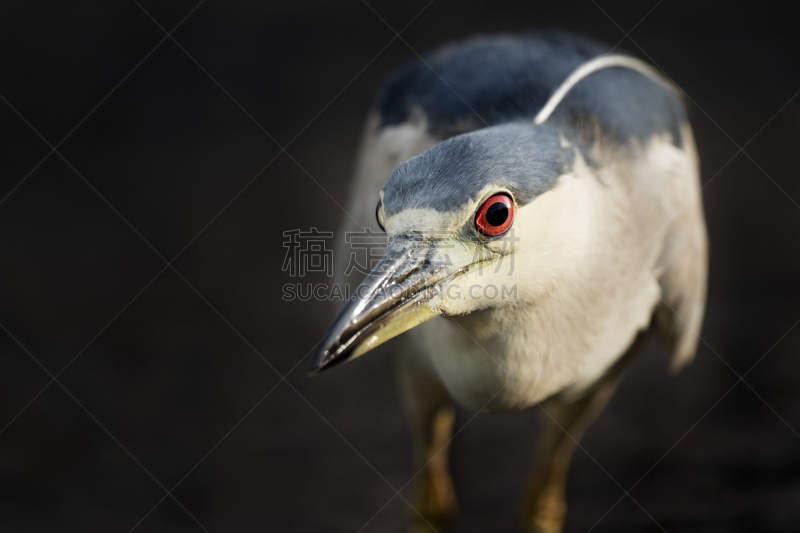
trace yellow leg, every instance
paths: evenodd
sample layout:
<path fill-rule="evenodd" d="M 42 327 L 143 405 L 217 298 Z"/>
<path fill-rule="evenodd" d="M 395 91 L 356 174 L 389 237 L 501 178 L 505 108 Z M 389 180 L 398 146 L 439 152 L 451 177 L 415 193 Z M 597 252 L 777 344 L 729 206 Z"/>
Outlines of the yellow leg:
<path fill-rule="evenodd" d="M 457 504 L 448 465 L 449 442 L 456 413 L 446 390 L 415 356 L 405 352 L 398 359 L 398 374 L 401 397 L 411 429 L 414 449 L 413 474 L 417 474 L 412 483 L 410 503 L 413 509 L 409 509 L 410 531 L 414 533 L 424 533 L 443 532 L 453 521 L 457 513 Z"/>
<path fill-rule="evenodd" d="M 569 464 L 578 442 L 588 426 L 604 408 L 613 391 L 616 380 L 609 380 L 585 396 L 572 403 L 567 404 L 557 399 L 550 400 L 541 405 L 542 429 L 538 454 L 538 468 L 529 486 L 528 493 L 521 508 L 520 518 L 524 531 L 531 533 L 561 533 L 566 515 L 566 484 Z"/>
<path fill-rule="evenodd" d="M 520 519 L 523 530 L 529 533 L 561 533 L 566 516 L 566 482 L 571 457 L 585 431 L 607 404 L 614 391 L 622 373 L 639 349 L 647 334 L 643 332 L 639 334 L 630 348 L 595 386 L 579 399 L 569 402 L 557 396 L 541 404 L 541 432 L 538 450 L 538 467 L 529 485 L 528 492 L 520 508 Z"/>

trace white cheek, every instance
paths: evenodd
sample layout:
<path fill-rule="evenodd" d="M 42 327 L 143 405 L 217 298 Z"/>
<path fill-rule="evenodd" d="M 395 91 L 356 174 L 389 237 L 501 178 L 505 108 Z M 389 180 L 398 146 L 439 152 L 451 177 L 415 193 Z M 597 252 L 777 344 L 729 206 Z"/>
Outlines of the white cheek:
<path fill-rule="evenodd" d="M 507 254 L 499 257 L 486 248 L 483 244 L 469 243 L 461 243 L 456 247 L 461 249 L 461 255 L 455 255 L 453 265 L 476 265 L 470 271 L 454 280 L 444 288 L 440 305 L 442 312 L 447 315 L 460 315 L 479 310 L 499 306 L 508 301 L 517 301 L 518 291 L 513 273 L 515 259 L 513 254 Z"/>
<path fill-rule="evenodd" d="M 534 282 L 528 287 L 538 286 L 543 289 L 557 279 L 563 279 L 584 266 L 591 251 L 601 240 L 597 238 L 597 200 L 603 195 L 598 181 L 587 173 L 580 172 L 561 176 L 556 186 L 519 210 L 515 222 L 516 232 L 520 239 L 515 243 L 516 274 Z"/>

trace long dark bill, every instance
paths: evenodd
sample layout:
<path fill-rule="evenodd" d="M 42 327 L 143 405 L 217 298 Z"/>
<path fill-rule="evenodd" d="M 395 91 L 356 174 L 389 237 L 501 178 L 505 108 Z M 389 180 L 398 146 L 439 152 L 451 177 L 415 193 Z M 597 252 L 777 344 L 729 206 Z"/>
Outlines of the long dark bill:
<path fill-rule="evenodd" d="M 312 361 L 310 371 L 312 375 L 357 357 L 400 334 L 439 315 L 438 309 L 432 304 L 448 282 L 465 271 L 451 265 L 435 263 L 436 245 L 417 234 L 392 237 L 385 253 L 377 265 L 358 287 L 350 300 L 335 318 Z"/>

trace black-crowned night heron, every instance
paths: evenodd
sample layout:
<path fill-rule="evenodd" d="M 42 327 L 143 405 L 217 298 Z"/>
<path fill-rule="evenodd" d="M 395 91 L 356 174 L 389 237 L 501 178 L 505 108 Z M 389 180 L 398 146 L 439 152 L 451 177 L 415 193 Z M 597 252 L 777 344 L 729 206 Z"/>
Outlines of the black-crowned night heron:
<path fill-rule="evenodd" d="M 411 503 L 424 519 L 412 513 L 412 531 L 442 527 L 454 514 L 456 505 L 445 456 L 454 417 L 451 398 L 471 409 L 492 412 L 521 410 L 540 403 L 544 411 L 539 467 L 521 510 L 523 525 L 531 532 L 560 532 L 565 514 L 565 480 L 570 456 L 584 428 L 604 406 L 641 333 L 656 325 L 677 369 L 693 357 L 706 293 L 707 246 L 696 151 L 685 109 L 675 88 L 648 64 L 591 41 L 559 32 L 473 39 L 443 48 L 391 76 L 366 127 L 348 208 L 355 220 L 376 218 L 390 237 L 385 253 L 333 323 L 311 365 L 315 373 L 358 356 L 411 328 L 397 357 L 400 388 L 414 436 L 417 475 Z"/>

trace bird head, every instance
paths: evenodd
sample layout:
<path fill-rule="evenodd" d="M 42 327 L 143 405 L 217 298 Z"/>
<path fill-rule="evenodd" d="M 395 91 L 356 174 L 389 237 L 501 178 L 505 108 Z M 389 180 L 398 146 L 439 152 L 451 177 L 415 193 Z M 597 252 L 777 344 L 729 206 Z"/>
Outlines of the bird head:
<path fill-rule="evenodd" d="M 376 213 L 379 223 L 389 238 L 385 253 L 336 317 L 312 361 L 312 375 L 357 357 L 405 331 L 438 316 L 451 317 L 483 312 L 514 305 L 527 294 L 529 287 L 517 285 L 521 279 L 528 279 L 537 262 L 531 260 L 531 249 L 550 239 L 557 248 L 559 242 L 545 230 L 554 214 L 545 205 L 537 209 L 536 200 L 553 188 L 574 158 L 574 152 L 554 129 L 521 123 L 496 126 L 456 136 L 403 163 L 395 169 L 381 191 Z"/>

